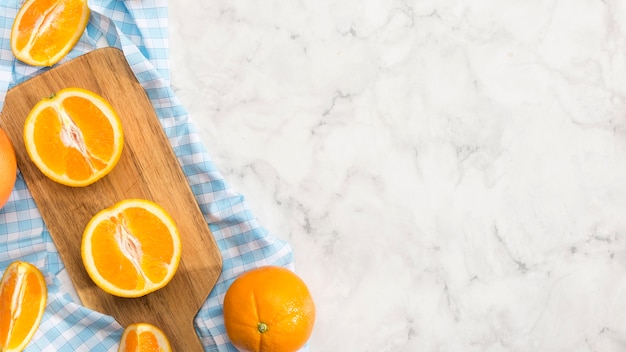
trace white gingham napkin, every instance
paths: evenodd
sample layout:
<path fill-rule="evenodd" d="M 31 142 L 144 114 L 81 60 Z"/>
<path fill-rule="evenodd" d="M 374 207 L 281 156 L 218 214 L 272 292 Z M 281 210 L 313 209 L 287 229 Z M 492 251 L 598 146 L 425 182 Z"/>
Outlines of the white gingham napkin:
<path fill-rule="evenodd" d="M 87 29 L 79 42 L 62 63 L 99 47 L 110 46 L 122 49 L 133 71 L 150 98 L 166 134 L 170 141 L 207 222 L 215 237 L 223 258 L 223 269 L 216 285 L 195 319 L 195 325 L 206 351 L 237 351 L 229 342 L 224 330 L 221 303 L 227 288 L 240 273 L 255 267 L 271 264 L 284 266 L 293 269 L 293 258 L 290 246 L 272 235 L 258 223 L 242 196 L 229 187 L 212 162 L 196 131 L 193 123 L 169 85 L 168 9 L 166 0 L 89 0 L 92 12 Z M 63 264 L 35 203 L 22 177 L 19 173 L 16 186 L 7 204 L 0 211 L 0 273 L 14 260 L 23 260 L 35 264 L 45 275 L 49 290 L 48 304 L 41 325 L 25 351 L 116 351 L 122 328 L 113 318 L 85 308 L 73 298 L 73 289 L 62 281 Z M 5 103 L 6 90 L 48 69 L 31 67 L 16 60 L 10 49 L 10 30 L 22 0 L 2 0 L 0 6 L 0 108 Z M 195 118 L 211 118 L 207 115 Z"/>

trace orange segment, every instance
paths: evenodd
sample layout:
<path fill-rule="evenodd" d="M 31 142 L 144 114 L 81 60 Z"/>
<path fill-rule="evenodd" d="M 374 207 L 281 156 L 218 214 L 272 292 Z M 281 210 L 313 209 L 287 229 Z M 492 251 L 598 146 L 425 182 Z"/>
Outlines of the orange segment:
<path fill-rule="evenodd" d="M 12 26 L 11 37 L 11 48 L 15 56 L 20 60 L 28 64 L 36 66 L 51 66 L 59 61 L 76 45 L 87 25 L 90 14 L 87 0 L 28 0 L 21 7 Z"/>
<path fill-rule="evenodd" d="M 83 233 L 81 252 L 84 265 L 94 283 L 110 294 L 122 297 L 139 297 L 164 287 L 174 276 L 180 260 L 182 247 L 177 226 L 165 209 L 151 201 L 139 199 L 129 199 L 120 202 L 109 208 L 102 210 L 91 219 Z"/>
<path fill-rule="evenodd" d="M 42 274 L 36 267 L 29 263 L 17 261 L 9 265 L 3 275 L 0 285 L 0 352 L 21 351 L 27 346 L 38 327 L 43 315 L 47 299 L 47 287 Z"/>
<path fill-rule="evenodd" d="M 118 352 L 171 352 L 171 346 L 165 334 L 160 329 L 153 325 L 146 323 L 138 323 L 136 324 L 131 324 L 125 329 L 120 341 Z"/>
<path fill-rule="evenodd" d="M 92 184 L 110 172 L 118 162 L 123 148 L 123 132 L 121 122 L 113 107 L 103 98 L 95 93 L 81 88 L 66 88 L 54 95 L 43 99 L 33 107 L 25 122 L 24 133 L 25 146 L 32 161 L 44 175 L 57 182 L 68 186 L 81 187 Z"/>

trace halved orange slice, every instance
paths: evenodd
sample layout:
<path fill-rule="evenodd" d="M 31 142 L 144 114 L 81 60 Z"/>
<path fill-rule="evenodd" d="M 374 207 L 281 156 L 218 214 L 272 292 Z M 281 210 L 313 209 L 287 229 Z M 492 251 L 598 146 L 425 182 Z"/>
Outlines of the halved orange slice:
<path fill-rule="evenodd" d="M 51 66 L 59 61 L 76 45 L 87 25 L 90 14 L 87 0 L 27 0 L 20 8 L 13 24 L 10 39 L 12 52 L 19 60 L 34 66 Z"/>
<path fill-rule="evenodd" d="M 82 259 L 87 272 L 95 284 L 110 294 L 122 297 L 140 297 L 164 287 L 173 277 L 180 261 L 182 248 L 179 231 L 174 221 L 164 208 L 151 201 L 140 199 L 127 199 L 101 211 L 92 218 L 84 230 L 81 247 Z"/>
<path fill-rule="evenodd" d="M 123 131 L 121 122 L 115 110 L 104 98 L 93 92 L 80 88 L 66 88 L 51 96 L 43 99 L 32 108 L 25 122 L 24 131 L 24 141 L 29 157 L 42 173 L 54 181 L 68 186 L 81 187 L 89 185 L 102 178 L 112 170 L 120 159 L 123 147 Z"/>
<path fill-rule="evenodd" d="M 168 339 L 162 330 L 155 326 L 147 323 L 136 323 L 126 327 L 121 338 L 118 352 L 172 352 L 171 347 Z"/>
<path fill-rule="evenodd" d="M 22 351 L 29 343 L 39 326 L 44 312 L 47 300 L 47 287 L 43 275 L 36 267 L 29 263 L 20 261 L 16 261 L 9 265 L 3 275 L 0 284 L 0 351 L 8 352 L 15 351 Z"/>

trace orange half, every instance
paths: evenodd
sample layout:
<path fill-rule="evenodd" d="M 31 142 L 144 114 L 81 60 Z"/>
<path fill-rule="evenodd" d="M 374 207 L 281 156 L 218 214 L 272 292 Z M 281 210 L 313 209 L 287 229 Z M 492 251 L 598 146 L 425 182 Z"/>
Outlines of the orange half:
<path fill-rule="evenodd" d="M 44 278 L 39 269 L 27 262 L 16 261 L 9 265 L 3 275 L 0 284 L 0 351 L 8 352 L 15 351 L 22 351 L 28 344 L 38 328 L 44 313 L 47 300 L 47 288 Z"/>
<path fill-rule="evenodd" d="M 162 330 L 153 325 L 146 323 L 136 323 L 128 326 L 124 331 L 120 341 L 118 352 L 172 352 L 171 347 L 168 339 Z"/>
<path fill-rule="evenodd" d="M 112 170 L 120 159 L 123 147 L 123 131 L 121 122 L 115 110 L 104 98 L 93 92 L 80 88 L 66 88 L 51 96 L 43 99 L 33 107 L 25 122 L 24 131 L 24 141 L 29 157 L 41 172 L 54 181 L 68 186 L 83 187 L 98 181 Z"/>
<path fill-rule="evenodd" d="M 110 294 L 122 297 L 140 297 L 164 287 L 173 277 L 180 261 L 182 248 L 179 231 L 173 219 L 161 206 L 151 201 L 140 199 L 127 199 L 101 211 L 92 218 L 84 230 L 81 247 L 81 253 L 85 269 L 95 284 Z"/>
<path fill-rule="evenodd" d="M 51 66 L 59 61 L 76 45 L 87 25 L 90 14 L 87 0 L 27 0 L 21 7 L 12 26 L 10 41 L 13 54 L 21 61 L 34 66 Z"/>

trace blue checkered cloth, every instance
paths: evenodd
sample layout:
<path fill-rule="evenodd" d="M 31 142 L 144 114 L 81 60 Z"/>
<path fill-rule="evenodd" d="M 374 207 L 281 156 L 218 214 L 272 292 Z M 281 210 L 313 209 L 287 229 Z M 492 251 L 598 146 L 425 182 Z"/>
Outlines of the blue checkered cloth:
<path fill-rule="evenodd" d="M 263 265 L 280 265 L 293 269 L 293 256 L 290 246 L 271 234 L 259 224 L 246 204 L 244 197 L 229 187 L 210 159 L 190 117 L 173 92 L 169 83 L 168 9 L 166 0 L 121 1 L 117 0 L 89 0 L 92 12 L 87 29 L 77 45 L 60 64 L 99 47 L 110 46 L 122 49 L 135 75 L 147 92 L 208 224 L 214 235 L 223 258 L 223 269 L 215 287 L 195 318 L 195 326 L 206 351 L 237 351 L 229 342 L 223 325 L 222 304 L 226 290 L 235 278 L 244 271 Z M 20 173 L 8 203 L 0 211 L 0 272 L 15 260 L 27 261 L 37 266 L 44 273 L 49 289 L 48 303 L 41 325 L 25 351 L 116 351 L 123 329 L 113 318 L 85 308 L 74 298 L 73 289 L 62 277 L 64 266 L 33 199 Z M 10 30 L 22 0 L 2 0 L 0 7 L 0 108 L 4 105 L 8 89 L 48 69 L 28 66 L 16 60 L 10 49 Z"/>

